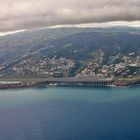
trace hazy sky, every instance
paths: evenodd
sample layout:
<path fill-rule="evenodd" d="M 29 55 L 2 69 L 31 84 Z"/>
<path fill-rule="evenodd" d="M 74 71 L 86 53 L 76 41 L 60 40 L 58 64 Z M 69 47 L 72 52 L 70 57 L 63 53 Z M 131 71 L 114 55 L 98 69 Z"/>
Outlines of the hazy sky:
<path fill-rule="evenodd" d="M 92 23 L 94 24 L 90 24 L 95 26 L 108 25 L 113 25 L 113 23 L 116 23 L 124 25 L 140 26 L 140 0 L 0 0 L 0 32 L 6 32 L 18 30 L 28 29 L 58 25 L 64 25 L 71 24 L 75 25 L 80 24 L 87 25 L 84 23 Z"/>

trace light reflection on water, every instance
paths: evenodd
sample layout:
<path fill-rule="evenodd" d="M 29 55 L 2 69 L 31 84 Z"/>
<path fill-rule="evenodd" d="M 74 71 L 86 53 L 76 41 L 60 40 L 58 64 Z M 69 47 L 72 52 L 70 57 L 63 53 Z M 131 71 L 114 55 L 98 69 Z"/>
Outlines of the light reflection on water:
<path fill-rule="evenodd" d="M 131 99 L 139 97 L 140 93 L 139 94 L 140 90 L 139 87 L 132 88 L 128 87 L 130 88 L 75 88 L 54 87 L 50 88 L 36 88 L 26 89 L 8 90 L 1 90 L 0 93 L 0 107 L 5 106 L 24 105 L 31 103 L 38 102 L 39 102 L 46 99 L 64 100 L 67 101 L 73 101 L 80 102 L 78 101 L 89 102 L 114 102 Z"/>

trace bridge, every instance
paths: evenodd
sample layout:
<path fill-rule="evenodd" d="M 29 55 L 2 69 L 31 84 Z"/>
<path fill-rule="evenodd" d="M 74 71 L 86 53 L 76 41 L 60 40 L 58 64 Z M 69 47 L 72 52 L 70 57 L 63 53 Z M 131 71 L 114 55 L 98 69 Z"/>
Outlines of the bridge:
<path fill-rule="evenodd" d="M 85 77 L 79 78 L 75 77 L 73 78 L 50 78 L 44 81 L 38 83 L 39 86 L 53 85 L 60 86 L 84 86 L 89 87 L 87 86 L 92 87 L 103 87 L 107 86 L 112 85 L 113 79 L 111 78 L 98 77 L 94 77 L 84 78 Z"/>

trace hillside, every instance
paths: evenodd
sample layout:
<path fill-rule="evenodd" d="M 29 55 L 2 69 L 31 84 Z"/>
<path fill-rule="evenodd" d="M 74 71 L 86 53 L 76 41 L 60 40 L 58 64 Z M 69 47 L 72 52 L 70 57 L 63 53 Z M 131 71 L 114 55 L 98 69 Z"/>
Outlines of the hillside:
<path fill-rule="evenodd" d="M 134 71 L 128 74 L 133 74 L 134 72 L 139 73 L 139 67 L 140 45 L 140 28 L 133 28 L 119 27 L 115 28 L 66 28 L 46 29 L 42 30 L 28 31 L 12 35 L 5 36 L 0 38 L 0 64 L 1 66 L 0 71 L 1 77 L 10 76 L 17 76 L 38 77 L 43 76 L 47 77 L 56 76 L 74 76 L 78 75 L 82 76 L 81 72 L 86 69 L 90 74 L 86 75 L 101 74 L 101 71 L 105 69 L 110 69 L 107 71 L 112 71 L 106 75 L 120 75 L 115 73 L 115 65 L 125 63 L 125 70 L 120 72 L 126 73 L 126 71 L 133 64 L 137 64 Z M 113 64 L 114 70 L 110 70 L 111 68 L 110 64 Z M 108 65 L 108 68 L 103 68 Z"/>

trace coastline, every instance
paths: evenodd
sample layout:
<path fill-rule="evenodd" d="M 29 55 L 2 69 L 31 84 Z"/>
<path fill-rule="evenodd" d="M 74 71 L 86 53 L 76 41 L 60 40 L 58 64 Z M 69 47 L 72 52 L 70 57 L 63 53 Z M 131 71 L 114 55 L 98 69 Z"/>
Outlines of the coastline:
<path fill-rule="evenodd" d="M 22 88 L 20 89 L 27 88 L 33 88 L 31 87 L 38 88 L 48 87 L 53 86 L 51 87 L 62 86 L 60 85 L 54 84 L 42 85 L 41 82 L 42 82 L 40 78 L 39 82 L 38 80 L 33 81 L 33 80 L 30 81 L 26 80 L 28 81 L 23 81 L 21 80 L 20 82 L 19 78 L 17 81 L 14 79 L 6 81 L 0 81 L 0 90 L 9 89 L 18 89 Z M 101 87 L 116 88 L 127 87 L 140 86 L 140 80 L 136 81 L 131 80 L 131 83 L 130 81 L 122 80 L 114 80 L 112 83 L 112 84 L 104 86 L 91 86 L 73 85 L 68 87 L 93 87 L 91 88 L 97 87 Z"/>

